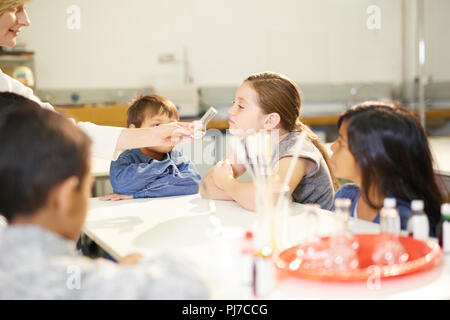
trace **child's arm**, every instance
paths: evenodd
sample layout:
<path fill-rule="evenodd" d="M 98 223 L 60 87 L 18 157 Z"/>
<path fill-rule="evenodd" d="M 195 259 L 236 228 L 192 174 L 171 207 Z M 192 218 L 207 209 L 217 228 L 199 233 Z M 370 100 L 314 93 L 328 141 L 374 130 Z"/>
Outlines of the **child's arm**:
<path fill-rule="evenodd" d="M 203 177 L 199 192 L 203 198 L 208 197 L 204 189 L 207 188 L 208 195 L 213 199 L 218 200 L 233 200 L 233 198 L 228 195 L 225 191 L 217 186 L 214 181 L 213 177 L 214 169 L 217 165 L 208 171 L 204 177 Z M 231 163 L 233 170 L 233 175 L 236 179 L 246 172 L 245 166 L 237 162 L 235 153 L 234 152 L 229 155 L 222 161 L 229 159 Z"/>
<path fill-rule="evenodd" d="M 216 186 L 215 182 L 214 182 L 212 173 L 214 169 L 214 166 L 203 178 L 199 190 L 201 197 L 206 198 L 210 197 L 211 199 L 218 200 L 233 200 L 226 192 Z"/>
<path fill-rule="evenodd" d="M 230 164 L 225 162 L 221 165 L 215 165 L 213 173 L 214 181 L 218 188 L 220 188 L 230 197 L 237 202 L 243 207 L 248 210 L 255 211 L 255 189 L 253 183 L 238 182 L 234 177 L 232 168 Z M 300 158 L 298 159 L 292 175 L 288 183 L 291 193 L 293 192 L 306 173 L 306 169 L 308 160 Z M 278 170 L 277 174 L 279 178 L 279 182 L 283 183 L 291 161 L 291 157 L 287 157 L 279 160 L 278 165 Z"/>

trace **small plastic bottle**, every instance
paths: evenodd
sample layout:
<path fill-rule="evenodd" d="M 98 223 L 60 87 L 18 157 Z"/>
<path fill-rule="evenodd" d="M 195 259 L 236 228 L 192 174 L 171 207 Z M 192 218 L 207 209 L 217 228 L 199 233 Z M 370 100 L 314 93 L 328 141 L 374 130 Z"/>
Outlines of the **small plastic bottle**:
<path fill-rule="evenodd" d="M 260 247 L 261 242 L 256 240 L 256 247 L 261 249 L 256 252 L 254 256 L 253 273 L 253 293 L 255 297 L 265 297 L 271 293 L 275 285 L 275 269 L 274 264 L 272 258 L 272 249 L 268 246 Z"/>
<path fill-rule="evenodd" d="M 253 241 L 253 233 L 247 230 L 242 241 L 241 248 L 241 283 L 246 286 L 251 286 L 253 279 L 253 263 L 254 259 L 255 247 Z"/>
<path fill-rule="evenodd" d="M 427 241 L 429 236 L 429 223 L 427 215 L 424 212 L 424 202 L 421 200 L 413 200 L 411 203 L 411 215 L 407 223 L 407 228 L 408 234 L 418 240 Z"/>
<path fill-rule="evenodd" d="M 437 228 L 437 235 L 439 242 L 440 245 L 443 251 L 443 252 L 447 254 L 450 253 L 450 203 L 444 203 L 441 207 L 441 220 L 438 225 Z"/>
<path fill-rule="evenodd" d="M 396 198 L 385 198 L 384 200 L 383 207 L 380 212 L 380 225 L 382 233 L 388 233 L 396 235 L 399 235 L 401 230 L 400 216 L 396 208 Z"/>

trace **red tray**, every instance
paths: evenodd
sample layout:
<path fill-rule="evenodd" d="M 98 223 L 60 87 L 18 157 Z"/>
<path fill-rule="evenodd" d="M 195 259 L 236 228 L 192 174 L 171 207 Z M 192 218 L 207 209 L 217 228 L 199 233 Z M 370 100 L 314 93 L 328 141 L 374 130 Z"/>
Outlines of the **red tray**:
<path fill-rule="evenodd" d="M 333 281 L 357 281 L 368 280 L 374 273 L 372 255 L 376 245 L 391 235 L 385 234 L 357 234 L 355 236 L 359 243 L 358 255 L 359 263 L 359 268 L 350 272 L 344 274 L 322 268 L 313 270 L 300 267 L 294 271 L 289 268 L 290 263 L 296 258 L 296 252 L 301 246 L 299 245 L 289 248 L 279 253 L 275 260 L 275 264 L 281 276 L 295 276 L 314 280 Z M 431 241 L 424 242 L 410 237 L 399 236 L 398 238 L 408 254 L 408 260 L 401 264 L 397 264 L 389 266 L 379 266 L 379 274 L 380 278 L 389 278 L 402 276 L 433 268 L 441 263 L 442 259 L 442 252 L 439 244 Z M 327 243 L 329 238 L 325 237 L 323 240 Z"/>

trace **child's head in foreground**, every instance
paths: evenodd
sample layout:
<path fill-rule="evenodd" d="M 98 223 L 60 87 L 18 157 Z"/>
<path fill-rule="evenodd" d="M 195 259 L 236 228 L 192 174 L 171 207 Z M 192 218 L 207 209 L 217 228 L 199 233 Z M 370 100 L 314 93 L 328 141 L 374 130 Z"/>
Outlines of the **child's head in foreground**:
<path fill-rule="evenodd" d="M 58 113 L 40 108 L 36 103 L 24 97 L 8 94 L 0 93 L 0 100 L 2 104 L 0 111 L 0 135 L 1 139 L 0 158 L 0 212 L 11 225 L 37 225 L 54 232 L 68 239 L 75 240 L 80 234 L 85 218 L 92 185 L 92 179 L 90 175 L 90 139 L 72 122 Z M 18 99 L 23 101 L 18 104 Z"/>
<path fill-rule="evenodd" d="M 167 99 L 158 95 L 146 95 L 139 97 L 132 102 L 132 104 L 127 111 L 127 124 L 128 128 L 150 128 L 162 124 L 179 121 L 178 111 L 174 103 Z M 170 152 L 173 148 L 173 146 L 157 146 L 155 147 L 141 148 L 142 152 L 148 151 L 151 153 L 157 153 L 164 154 Z"/>

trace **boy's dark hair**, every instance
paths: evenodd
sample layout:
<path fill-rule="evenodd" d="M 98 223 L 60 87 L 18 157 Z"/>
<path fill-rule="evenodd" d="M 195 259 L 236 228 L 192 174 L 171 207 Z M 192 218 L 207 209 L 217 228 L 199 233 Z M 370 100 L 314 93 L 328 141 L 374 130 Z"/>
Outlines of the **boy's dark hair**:
<path fill-rule="evenodd" d="M 70 120 L 55 112 L 37 107 L 34 102 L 22 96 L 0 93 L 0 213 L 11 223 L 17 215 L 31 215 L 45 205 L 50 191 L 61 182 L 72 176 L 77 176 L 80 181 L 80 187 L 89 168 L 87 160 L 90 154 L 90 146 L 91 142 L 87 135 L 78 128 Z M 18 99 L 22 99 L 22 103 L 17 103 Z"/>
<path fill-rule="evenodd" d="M 15 93 L 9 92 L 1 92 L 0 95 L 0 112 L 5 112 L 7 109 L 16 107 L 41 109 L 40 105 L 34 101 L 30 100 L 21 95 Z"/>
<path fill-rule="evenodd" d="M 139 129 L 147 116 L 165 115 L 171 119 L 179 120 L 178 111 L 174 103 L 167 99 L 158 95 L 146 95 L 137 97 L 127 111 L 127 125 L 128 127 L 132 124 Z"/>
<path fill-rule="evenodd" d="M 410 111 L 399 104 L 391 102 L 367 101 L 351 108 L 341 115 L 338 121 L 338 129 L 345 120 L 348 124 L 347 131 L 349 148 L 362 172 L 362 194 L 372 208 L 381 209 L 369 200 L 369 189 L 374 182 L 379 194 L 391 193 L 397 197 L 409 201 L 416 199 L 424 200 L 425 210 L 434 229 L 440 218 L 440 206 L 443 201 L 443 196 L 438 186 L 433 168 L 432 156 L 425 131 L 415 115 Z"/>

